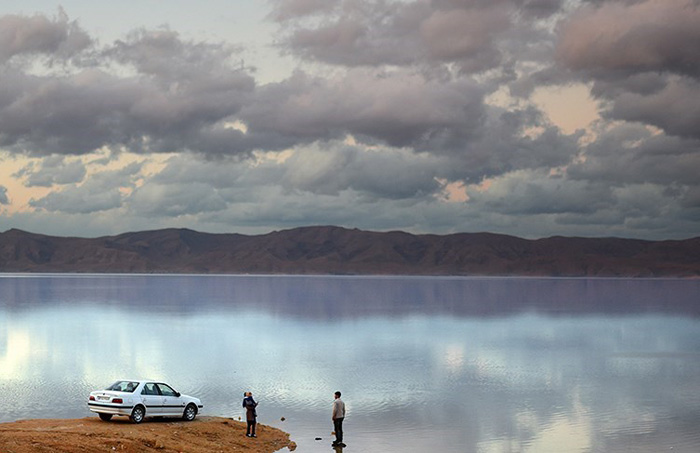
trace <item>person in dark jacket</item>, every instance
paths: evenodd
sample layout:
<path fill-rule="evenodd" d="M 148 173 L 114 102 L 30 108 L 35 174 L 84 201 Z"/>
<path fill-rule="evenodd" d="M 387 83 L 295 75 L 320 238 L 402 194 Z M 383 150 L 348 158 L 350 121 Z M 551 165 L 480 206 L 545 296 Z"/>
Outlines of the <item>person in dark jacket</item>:
<path fill-rule="evenodd" d="M 242 405 L 246 410 L 247 430 L 246 437 L 257 437 L 255 433 L 256 427 L 256 419 L 257 417 L 256 408 L 258 404 L 252 397 L 252 392 L 244 392 L 244 397 Z"/>

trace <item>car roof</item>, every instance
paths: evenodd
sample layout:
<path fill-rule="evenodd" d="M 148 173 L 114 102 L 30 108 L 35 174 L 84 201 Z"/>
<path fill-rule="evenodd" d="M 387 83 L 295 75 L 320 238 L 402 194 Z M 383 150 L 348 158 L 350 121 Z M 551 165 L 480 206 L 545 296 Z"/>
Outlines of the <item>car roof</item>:
<path fill-rule="evenodd" d="M 124 381 L 131 382 L 145 383 L 150 382 L 161 382 L 157 380 L 145 379 L 130 379 L 126 378 L 128 379 L 118 379 L 114 382 L 120 382 Z"/>

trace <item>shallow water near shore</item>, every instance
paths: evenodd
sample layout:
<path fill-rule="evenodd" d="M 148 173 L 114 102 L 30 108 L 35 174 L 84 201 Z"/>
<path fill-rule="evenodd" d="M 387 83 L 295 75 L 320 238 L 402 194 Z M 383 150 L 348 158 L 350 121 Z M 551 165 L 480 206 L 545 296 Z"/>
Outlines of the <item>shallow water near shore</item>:
<path fill-rule="evenodd" d="M 0 275 L 0 421 L 34 418 L 76 418 L 90 415 L 85 402 L 89 391 L 109 385 L 114 379 L 145 377 L 167 381 L 180 391 L 203 399 L 205 415 L 242 417 L 242 391 L 251 390 L 259 403 L 259 421 L 288 431 L 302 452 L 331 451 L 331 407 L 334 390 L 341 390 L 349 412 L 345 424 L 347 452 L 620 452 L 700 452 L 700 280 L 264 276 L 63 275 Z"/>

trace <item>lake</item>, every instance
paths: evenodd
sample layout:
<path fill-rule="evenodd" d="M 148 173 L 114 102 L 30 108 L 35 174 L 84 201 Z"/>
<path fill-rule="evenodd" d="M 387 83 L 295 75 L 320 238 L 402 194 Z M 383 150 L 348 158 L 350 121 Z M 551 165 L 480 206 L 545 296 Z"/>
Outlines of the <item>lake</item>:
<path fill-rule="evenodd" d="M 164 380 L 182 392 L 203 399 L 203 415 L 242 417 L 242 391 L 251 390 L 258 401 L 259 422 L 287 430 L 302 452 L 331 451 L 331 407 L 334 390 L 341 390 L 349 412 L 345 421 L 346 452 L 486 452 L 698 452 L 700 447 L 700 280 L 269 276 L 66 275 L 0 275 L 0 422 L 29 418 L 68 418 L 92 416 L 85 403 L 88 393 L 122 377 Z"/>

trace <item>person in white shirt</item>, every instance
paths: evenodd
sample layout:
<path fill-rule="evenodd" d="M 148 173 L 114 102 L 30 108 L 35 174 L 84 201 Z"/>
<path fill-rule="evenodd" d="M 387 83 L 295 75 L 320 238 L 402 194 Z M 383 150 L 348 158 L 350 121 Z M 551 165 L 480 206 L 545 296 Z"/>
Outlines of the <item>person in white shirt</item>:
<path fill-rule="evenodd" d="M 333 403 L 332 418 L 333 421 L 336 439 L 332 445 L 335 446 L 340 446 L 344 447 L 345 445 L 343 442 L 343 429 L 342 425 L 346 414 L 344 402 L 341 399 L 341 391 L 336 391 L 334 395 L 335 399 Z"/>

